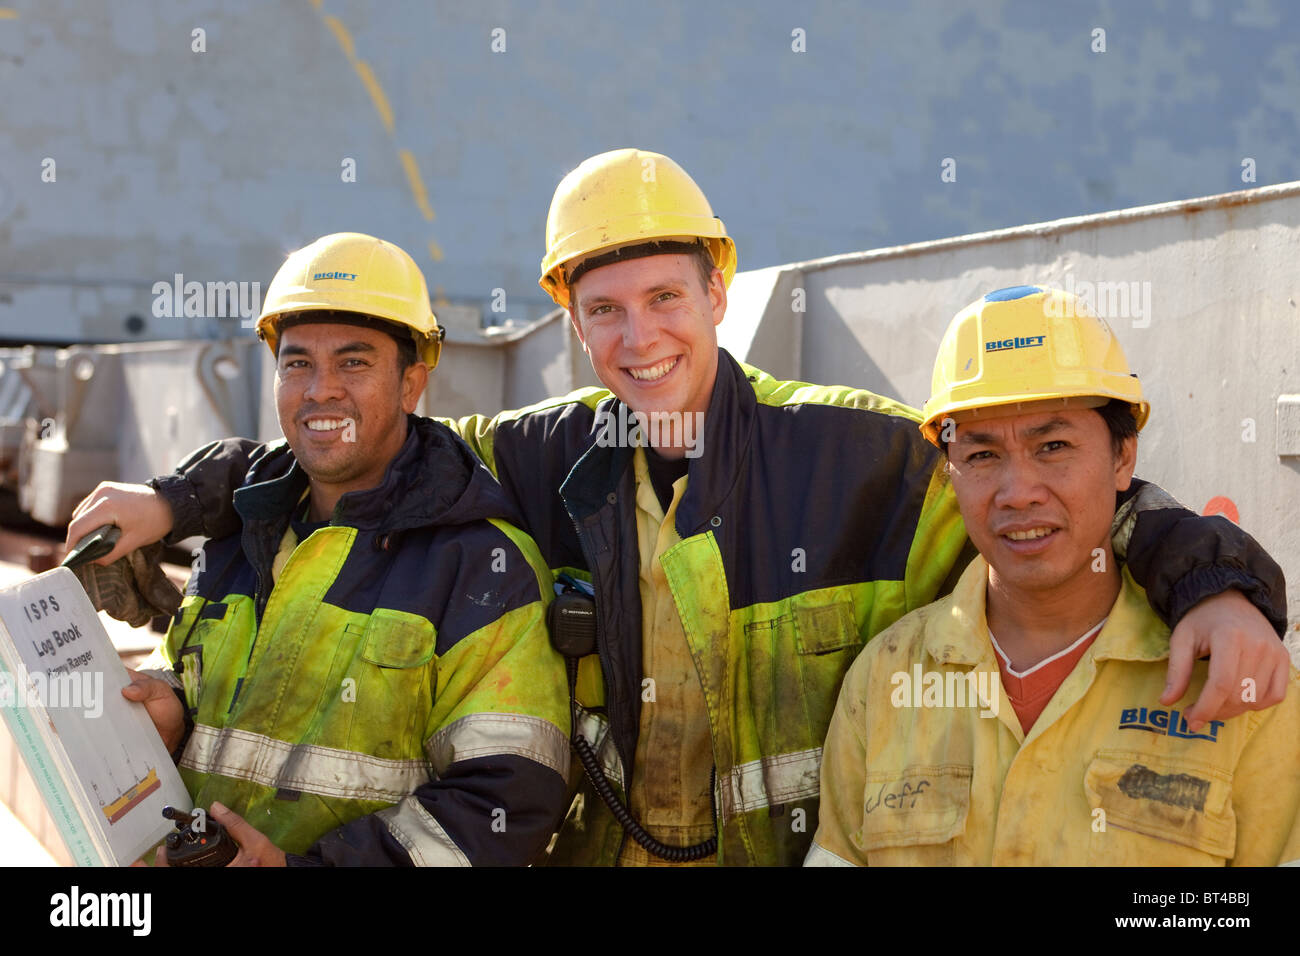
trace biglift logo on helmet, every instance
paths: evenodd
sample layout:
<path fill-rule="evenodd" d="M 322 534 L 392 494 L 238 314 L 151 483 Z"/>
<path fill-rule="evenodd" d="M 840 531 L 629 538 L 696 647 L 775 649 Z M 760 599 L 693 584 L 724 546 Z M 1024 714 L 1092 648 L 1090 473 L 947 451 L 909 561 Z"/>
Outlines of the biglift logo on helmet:
<path fill-rule="evenodd" d="M 1115 399 L 1131 406 L 1139 430 L 1145 425 L 1150 408 L 1117 340 L 1107 324 L 1069 293 L 1046 286 L 1022 285 L 992 291 L 959 311 L 945 331 L 934 366 L 931 395 L 924 405 L 921 431 L 928 441 L 942 447 L 941 423 L 961 417 L 992 417 L 994 409 L 1024 407 L 1043 401 L 1087 401 L 1096 406 Z"/>
<path fill-rule="evenodd" d="M 985 342 L 985 352 L 999 351 L 1009 349 L 1027 348 L 1040 346 L 1045 342 L 1046 335 L 1036 335 L 1038 336 L 1019 337 Z"/>
<path fill-rule="evenodd" d="M 355 313 L 406 328 L 415 343 L 417 356 L 432 371 L 437 365 L 445 332 L 433 314 L 424 276 L 410 255 L 392 243 L 361 233 L 344 232 L 327 235 L 290 254 L 277 272 L 265 296 L 256 331 L 273 353 L 277 352 L 280 320 L 295 313 L 322 311 Z"/>

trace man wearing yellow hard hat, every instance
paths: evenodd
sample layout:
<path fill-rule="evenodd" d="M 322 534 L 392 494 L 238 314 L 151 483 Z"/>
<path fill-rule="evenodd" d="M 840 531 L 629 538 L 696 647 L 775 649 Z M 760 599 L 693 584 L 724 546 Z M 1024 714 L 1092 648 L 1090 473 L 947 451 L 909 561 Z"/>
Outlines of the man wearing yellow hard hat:
<path fill-rule="evenodd" d="M 1163 704 L 1169 631 L 1110 548 L 1114 495 L 1129 488 L 1148 405 L 1111 330 L 1076 298 L 1058 290 L 1023 285 L 990 293 L 955 316 L 941 344 L 920 431 L 946 454 L 948 471 L 968 532 L 981 553 L 965 570 L 952 594 L 900 619 L 869 644 L 846 675 L 825 745 L 820 822 L 808 865 L 1272 865 L 1300 859 L 1300 675 L 1292 668 L 1281 676 L 1290 688 L 1280 706 L 1194 728 L 1184 715 L 1207 680 L 1207 665 L 1197 662 L 1187 694 Z"/>
<path fill-rule="evenodd" d="M 166 636 L 157 669 L 139 679 L 128 695 L 145 702 L 196 803 L 229 828 L 242 850 L 233 865 L 372 865 L 527 864 L 543 852 L 566 806 L 568 704 L 561 663 L 544 628 L 551 577 L 533 542 L 513 524 L 515 509 L 462 440 L 442 424 L 412 414 L 439 356 L 441 337 L 421 272 L 404 250 L 368 235 L 328 235 L 289 256 L 268 289 L 257 331 L 276 356 L 275 398 L 285 440 L 240 450 L 242 481 L 228 498 L 237 519 L 226 528 L 213 527 L 186 597 Z M 215 443 L 202 453 L 219 461 L 228 443 Z"/>
<path fill-rule="evenodd" d="M 586 389 L 517 411 L 461 420 L 456 427 L 510 495 L 551 568 L 566 573 L 552 631 L 572 663 L 574 748 L 587 778 L 551 856 L 553 862 L 645 864 L 692 863 L 795 865 L 803 859 L 816 826 L 821 750 L 840 680 L 866 639 L 946 591 L 968 542 L 938 454 L 916 431 L 917 411 L 863 390 L 780 381 L 734 359 L 716 343 L 736 262 L 736 248 L 696 183 L 670 157 L 622 148 L 589 158 L 561 180 L 549 210 L 540 283 L 569 314 L 605 390 Z M 1285 626 L 1279 568 L 1239 528 L 1178 509 L 1144 510 L 1140 494 L 1127 559 L 1163 613 L 1178 622 L 1185 665 L 1213 645 L 1220 686 L 1236 687 L 1243 675 L 1277 670 L 1287 658 L 1267 619 L 1231 588 L 1241 588 Z M 131 547 L 162 535 L 194 534 L 197 496 L 218 506 L 228 497 L 230 459 L 209 452 L 161 483 L 167 516 L 131 532 Z M 1203 719 L 1250 707 L 1223 693 L 1205 694 Z"/>

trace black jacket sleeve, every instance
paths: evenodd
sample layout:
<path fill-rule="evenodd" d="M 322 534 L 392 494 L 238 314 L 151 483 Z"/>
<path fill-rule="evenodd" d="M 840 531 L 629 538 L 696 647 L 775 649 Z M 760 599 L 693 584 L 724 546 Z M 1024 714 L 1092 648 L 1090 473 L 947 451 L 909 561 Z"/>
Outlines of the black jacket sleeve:
<path fill-rule="evenodd" d="M 540 860 L 561 819 L 549 809 L 565 807 L 566 782 L 558 773 L 523 757 L 508 755 L 459 761 L 451 766 L 444 778 L 421 785 L 405 800 L 416 801 L 443 830 L 450 843 L 446 852 L 429 861 L 439 865 L 514 866 L 531 864 Z M 410 853 L 394 836 L 384 817 L 395 809 L 361 817 L 338 828 L 321 838 L 301 856 L 286 855 L 286 864 L 292 866 L 414 866 Z M 505 795 L 517 794 L 517 805 L 511 806 Z M 508 821 L 508 837 L 505 826 L 493 826 L 495 820 Z"/>
<path fill-rule="evenodd" d="M 1285 634 L 1287 617 L 1284 572 L 1249 534 L 1222 516 L 1202 517 L 1183 507 L 1156 485 L 1135 479 L 1129 491 L 1120 496 L 1112 537 L 1118 543 L 1127 545 L 1125 558 L 1135 581 L 1145 589 L 1152 608 L 1171 628 L 1200 600 L 1232 588 L 1240 590 L 1266 617 L 1280 636 Z"/>
<path fill-rule="evenodd" d="M 173 513 L 173 529 L 164 540 L 171 545 L 191 536 L 221 538 L 238 532 L 242 524 L 233 504 L 233 493 L 243 482 L 252 463 L 260 456 L 267 446 L 248 439 L 231 438 L 210 443 L 199 448 L 181 462 L 173 474 L 155 477 L 148 482 L 168 503 Z"/>

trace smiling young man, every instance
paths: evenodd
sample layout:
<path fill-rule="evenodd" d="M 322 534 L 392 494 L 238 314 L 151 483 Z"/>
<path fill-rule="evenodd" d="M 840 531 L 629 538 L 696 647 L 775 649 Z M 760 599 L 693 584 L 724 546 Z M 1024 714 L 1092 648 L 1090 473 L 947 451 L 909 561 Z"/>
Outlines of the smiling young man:
<path fill-rule="evenodd" d="M 821 748 L 842 677 L 863 643 L 903 615 L 944 593 L 969 544 L 938 453 L 916 431 L 917 411 L 863 390 L 782 381 L 736 361 L 716 344 L 737 250 L 697 184 L 674 161 L 658 153 L 623 148 L 589 158 L 561 181 L 550 206 L 540 284 L 569 315 L 605 389 L 586 389 L 517 411 L 463 419 L 456 427 L 505 488 L 552 569 L 568 571 L 594 593 L 594 648 L 576 668 L 576 748 L 598 783 L 586 780 L 551 856 L 552 862 L 645 864 L 682 863 L 793 865 L 802 860 L 816 826 Z M 1248 536 L 1225 520 L 1194 516 L 1147 488 L 1117 500 L 1130 564 L 1161 612 L 1176 622 L 1170 693 L 1176 698 L 1196 656 L 1211 650 L 1212 675 L 1193 716 L 1204 720 L 1271 703 L 1273 676 L 1287 660 L 1273 629 L 1286 626 L 1280 570 Z M 246 474 L 246 444 L 232 439 L 200 450 L 176 474 L 153 480 L 158 493 L 128 486 L 101 487 L 85 501 L 69 534 L 113 517 L 123 519 L 122 554 L 164 534 L 230 533 L 230 489 Z M 1258 701 L 1240 703 L 1232 693 L 1244 675 L 1260 680 Z M 601 793 L 629 805 L 631 817 L 607 809 Z"/>
<path fill-rule="evenodd" d="M 617 387 L 617 393 L 630 408 L 673 426 L 684 416 L 703 417 L 708 408 L 720 358 L 714 329 L 723 319 L 726 303 L 726 283 L 707 252 L 698 245 L 663 243 L 651 248 L 669 250 L 656 255 L 625 258 L 627 246 L 585 262 L 569 277 L 570 288 L 582 290 L 573 300 L 574 328 L 601 382 Z M 655 447 L 663 457 L 682 458 L 688 451 L 684 426 L 682 435 L 673 430 Z"/>
<path fill-rule="evenodd" d="M 1300 859 L 1300 696 L 1292 668 L 1284 701 L 1277 707 L 1194 728 L 1184 714 L 1207 679 L 1207 666 L 1198 662 L 1187 695 L 1163 705 L 1169 632 L 1110 548 L 1113 501 L 1132 483 L 1138 433 L 1150 411 L 1109 328 L 1071 295 L 1047 288 L 1017 287 L 991 293 L 956 316 L 941 344 L 922 432 L 947 452 L 947 467 L 968 533 L 980 552 L 949 596 L 904 617 L 873 640 L 848 671 L 825 744 L 820 822 L 808 865 L 1272 865 Z M 932 695 L 898 694 L 899 675 L 920 675 Z M 946 688 L 993 687 L 985 700 L 946 692 Z M 987 347 L 1010 338 L 1031 343 L 1022 351 Z"/>
<path fill-rule="evenodd" d="M 388 865 L 527 864 L 543 851 L 565 807 L 568 709 L 561 662 L 549 644 L 544 622 L 551 577 L 532 542 L 512 524 L 515 511 L 464 442 L 443 425 L 413 415 L 442 342 L 421 273 L 405 251 L 372 237 L 346 232 L 325 237 L 290 256 L 269 287 L 258 330 L 276 356 L 275 400 L 285 440 L 253 448 L 246 477 L 232 497 L 242 527 L 209 541 L 162 650 L 165 668 L 134 684 L 128 696 L 145 701 L 196 803 L 230 828 L 241 849 L 236 865 Z"/>

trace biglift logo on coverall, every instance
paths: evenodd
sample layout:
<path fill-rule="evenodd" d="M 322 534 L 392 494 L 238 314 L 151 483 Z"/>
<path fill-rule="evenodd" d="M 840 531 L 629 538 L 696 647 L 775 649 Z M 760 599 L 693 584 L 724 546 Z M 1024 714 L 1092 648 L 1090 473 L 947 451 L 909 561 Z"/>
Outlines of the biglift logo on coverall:
<path fill-rule="evenodd" d="M 1119 723 L 1119 729 L 1136 729 L 1177 738 L 1207 740 L 1217 743 L 1217 733 L 1225 721 L 1216 720 L 1209 722 L 1208 733 L 1193 733 L 1189 731 L 1186 719 L 1178 710 L 1170 711 L 1140 707 L 1122 710 Z"/>

